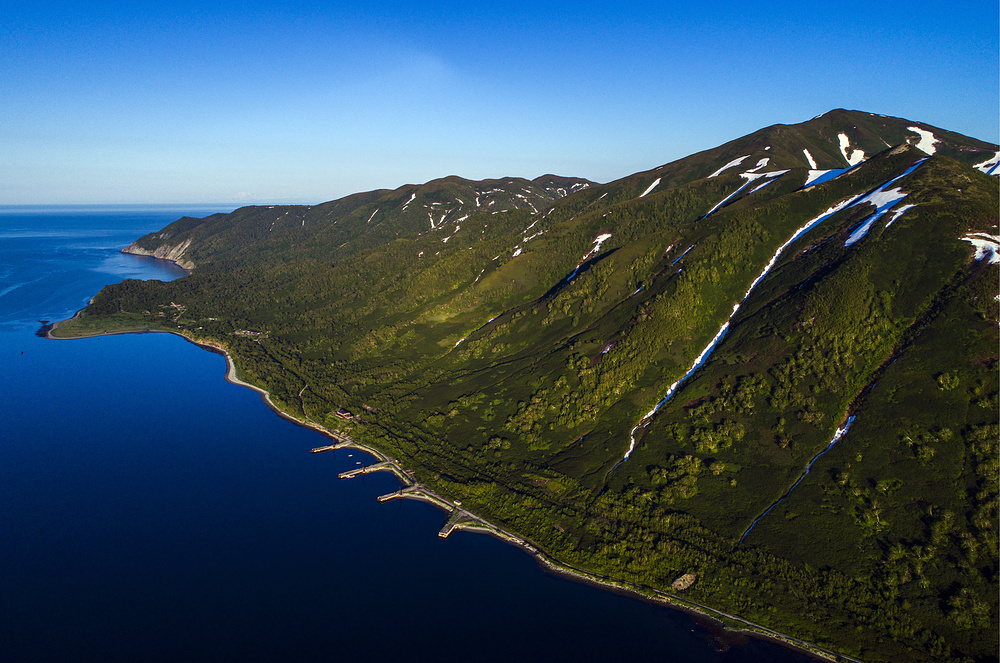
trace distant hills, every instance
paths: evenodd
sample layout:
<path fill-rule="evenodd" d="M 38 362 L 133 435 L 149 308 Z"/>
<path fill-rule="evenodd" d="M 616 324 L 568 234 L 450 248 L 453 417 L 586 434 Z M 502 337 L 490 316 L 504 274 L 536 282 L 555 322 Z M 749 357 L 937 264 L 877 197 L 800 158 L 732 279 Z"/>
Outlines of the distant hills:
<path fill-rule="evenodd" d="M 392 191 L 381 190 L 358 194 L 315 206 L 274 206 L 246 207 L 229 214 L 217 214 L 205 219 L 183 218 L 161 232 L 148 235 L 128 246 L 125 252 L 155 256 L 176 261 L 190 269 L 200 262 L 227 260 L 250 246 L 263 251 L 285 238 L 304 239 L 320 253 L 350 241 L 349 253 L 363 246 L 373 246 L 403 236 L 458 226 L 473 214 L 492 214 L 521 210 L 536 213 L 549 208 L 555 201 L 593 185 L 586 179 L 545 175 L 531 180 L 509 178 L 474 182 L 455 176 L 434 180 L 422 185 L 407 185 Z M 242 254 L 239 261 L 254 260 Z"/>
<path fill-rule="evenodd" d="M 864 661 L 996 660 L 998 609 L 998 241 L 998 146 L 915 121 L 836 109 L 798 125 L 774 125 L 704 152 L 605 184 L 558 176 L 471 181 L 456 177 L 358 194 L 315 206 L 261 206 L 177 222 L 135 241 L 126 251 L 173 259 L 192 272 L 171 283 L 128 281 L 103 289 L 76 321 L 151 325 L 228 348 L 243 379 L 269 390 L 276 405 L 290 414 L 341 430 L 400 459 L 423 483 L 578 569 L 668 592 Z M 349 423 L 336 416 L 339 407 L 364 415 Z"/>

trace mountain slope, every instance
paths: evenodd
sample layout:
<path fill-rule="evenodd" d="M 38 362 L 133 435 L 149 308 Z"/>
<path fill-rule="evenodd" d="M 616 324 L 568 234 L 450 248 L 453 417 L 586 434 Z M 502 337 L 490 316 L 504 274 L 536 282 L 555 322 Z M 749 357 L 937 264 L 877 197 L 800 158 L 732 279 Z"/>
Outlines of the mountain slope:
<path fill-rule="evenodd" d="M 246 207 L 229 214 L 217 214 L 203 220 L 184 218 L 162 230 L 138 239 L 125 252 L 154 255 L 182 262 L 189 269 L 214 263 L 244 264 L 286 257 L 293 245 L 295 256 L 312 254 L 328 256 L 334 247 L 347 249 L 332 255 L 342 255 L 403 236 L 455 227 L 473 214 L 495 214 L 520 210 L 537 211 L 547 209 L 556 200 L 594 184 L 586 180 L 547 175 L 531 181 L 515 178 L 474 182 L 453 176 L 418 185 L 407 185 L 392 191 L 380 190 L 353 195 L 316 206 L 276 206 Z"/>
<path fill-rule="evenodd" d="M 997 185 L 990 175 L 998 147 L 909 120 L 838 110 L 797 125 L 778 125 L 646 172 L 605 184 L 552 176 L 472 182 L 456 177 L 361 194 L 313 207 L 244 208 L 231 214 L 178 221 L 127 249 L 166 255 L 194 267 L 192 275 L 170 283 L 128 281 L 101 291 L 78 320 L 138 319 L 228 348 L 243 378 L 267 389 L 279 408 L 385 449 L 435 489 L 580 569 L 666 590 L 679 576 L 696 575 L 682 595 L 833 649 L 873 660 L 989 659 L 996 634 L 997 548 Z M 363 421 L 345 422 L 335 415 L 339 407 L 365 413 Z"/>

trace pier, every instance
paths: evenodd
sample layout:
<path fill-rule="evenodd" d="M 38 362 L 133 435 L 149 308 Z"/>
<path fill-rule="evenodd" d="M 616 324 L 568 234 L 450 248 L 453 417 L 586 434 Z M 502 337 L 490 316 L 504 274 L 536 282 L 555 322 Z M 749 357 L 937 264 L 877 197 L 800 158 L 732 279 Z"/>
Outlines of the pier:
<path fill-rule="evenodd" d="M 333 444 L 318 447 L 311 449 L 311 453 L 317 454 L 329 451 L 334 451 L 338 449 L 351 447 L 356 448 L 358 446 L 354 439 L 349 436 L 342 434 L 337 431 L 318 427 L 318 430 L 334 440 Z"/>
<path fill-rule="evenodd" d="M 505 540 L 525 545 L 522 541 L 499 530 L 461 507 L 461 501 L 448 501 L 415 481 L 414 477 L 404 471 L 394 459 L 382 456 L 385 460 L 343 472 L 338 475 L 338 479 L 349 479 L 375 472 L 385 471 L 392 472 L 404 485 L 397 490 L 377 497 L 378 501 L 383 503 L 398 499 L 415 499 L 429 503 L 447 512 L 448 518 L 437 535 L 442 538 L 446 538 L 457 529 L 474 529 L 493 534 Z M 340 442 L 339 443 L 313 449 L 314 454 L 345 447 L 356 448 L 365 448 L 355 444 Z"/>
<path fill-rule="evenodd" d="M 385 471 L 389 471 L 398 474 L 398 470 L 394 464 L 388 461 L 382 461 L 340 473 L 338 476 L 339 479 L 349 479 L 358 476 L 374 472 Z"/>
<path fill-rule="evenodd" d="M 316 454 L 321 453 L 328 451 L 334 450 L 334 451 L 340 448 L 345 448 L 347 445 L 340 443 L 337 443 L 329 445 L 314 448 L 310 450 L 310 453 Z"/>
<path fill-rule="evenodd" d="M 452 511 L 448 519 L 442 527 L 438 534 L 439 537 L 446 538 L 459 526 L 461 522 L 467 519 L 468 515 L 465 511 L 457 508 L 452 510 Z"/>
<path fill-rule="evenodd" d="M 407 498 L 427 500 L 425 496 L 421 493 L 419 487 L 415 485 L 408 485 L 410 486 L 405 486 L 394 492 L 379 496 L 377 499 L 380 502 L 387 502 L 396 499 Z"/>

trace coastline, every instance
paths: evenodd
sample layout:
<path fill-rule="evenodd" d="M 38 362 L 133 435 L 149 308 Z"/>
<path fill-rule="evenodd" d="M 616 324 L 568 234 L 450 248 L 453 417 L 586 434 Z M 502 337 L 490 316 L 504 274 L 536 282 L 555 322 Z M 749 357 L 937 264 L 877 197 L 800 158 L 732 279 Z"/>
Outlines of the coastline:
<path fill-rule="evenodd" d="M 321 434 L 337 443 L 331 448 L 350 448 L 372 455 L 379 467 L 368 471 L 391 471 L 404 484 L 398 491 L 379 497 L 380 501 L 398 498 L 414 499 L 429 503 L 450 515 L 439 535 L 445 538 L 453 531 L 460 530 L 488 534 L 531 555 L 543 570 L 569 580 L 586 584 L 651 603 L 685 612 L 709 623 L 703 625 L 714 633 L 744 635 L 770 641 L 822 661 L 842 660 L 863 663 L 856 659 L 789 636 L 750 621 L 658 589 L 582 570 L 556 560 L 532 542 L 504 529 L 461 507 L 460 503 L 445 498 L 418 482 L 398 461 L 376 448 L 359 442 L 339 431 L 329 429 L 309 419 L 301 419 L 282 410 L 273 403 L 267 390 L 242 380 L 237 376 L 235 363 L 224 344 L 210 341 L 198 341 L 178 330 L 160 329 L 104 331 L 69 337 L 53 336 L 51 332 L 67 322 L 78 319 L 84 308 L 68 319 L 56 322 L 43 329 L 45 339 L 64 340 L 130 334 L 157 333 L 172 334 L 210 352 L 222 355 L 226 361 L 225 381 L 247 388 L 257 393 L 268 408 L 283 419 Z M 726 621 L 741 624 L 736 629 Z"/>

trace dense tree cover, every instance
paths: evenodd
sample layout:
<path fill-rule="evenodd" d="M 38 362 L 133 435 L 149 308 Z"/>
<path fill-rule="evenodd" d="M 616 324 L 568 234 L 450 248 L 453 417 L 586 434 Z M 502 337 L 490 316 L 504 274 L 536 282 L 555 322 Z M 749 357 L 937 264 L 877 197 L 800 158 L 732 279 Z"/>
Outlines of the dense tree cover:
<path fill-rule="evenodd" d="M 376 445 L 399 459 L 425 483 L 577 568 L 666 590 L 685 572 L 698 575 L 684 596 L 824 646 L 870 660 L 981 660 L 995 656 L 997 609 L 997 272 L 960 239 L 967 232 L 995 232 L 998 199 L 996 181 L 946 156 L 935 156 L 898 182 L 915 206 L 897 218 L 882 217 L 861 241 L 845 247 L 846 237 L 875 210 L 869 204 L 845 208 L 785 248 L 766 277 L 743 299 L 774 254 L 804 222 L 889 181 L 925 156 L 912 148 L 888 149 L 831 182 L 803 190 L 802 145 L 818 160 L 837 158 L 838 113 L 809 124 L 772 128 L 659 169 L 569 195 L 529 198 L 524 179 L 490 183 L 499 204 L 461 211 L 455 202 L 484 190 L 457 178 L 305 208 L 250 209 L 166 228 L 169 243 L 188 232 L 199 267 L 188 277 L 169 283 L 126 281 L 101 291 L 81 319 L 136 319 L 227 346 L 243 378 L 267 389 L 279 407 Z M 706 177 L 735 156 L 758 149 L 786 172 L 758 191 L 748 186 L 721 208 L 707 213 L 745 182 L 738 169 Z M 740 307 L 712 355 L 650 419 L 642 419 L 718 333 L 738 302 Z M 848 114 L 863 142 L 905 142 L 905 126 Z M 799 478 L 851 415 L 851 429 Z M 333 416 L 340 406 L 363 416 L 349 424 Z M 794 486 L 793 490 L 741 539 L 748 526 Z M 948 141 L 964 143 L 972 161 L 976 144 L 949 133 Z M 944 142 L 942 152 L 962 156 L 955 144 Z M 636 451 L 619 465 L 634 436 Z"/>

